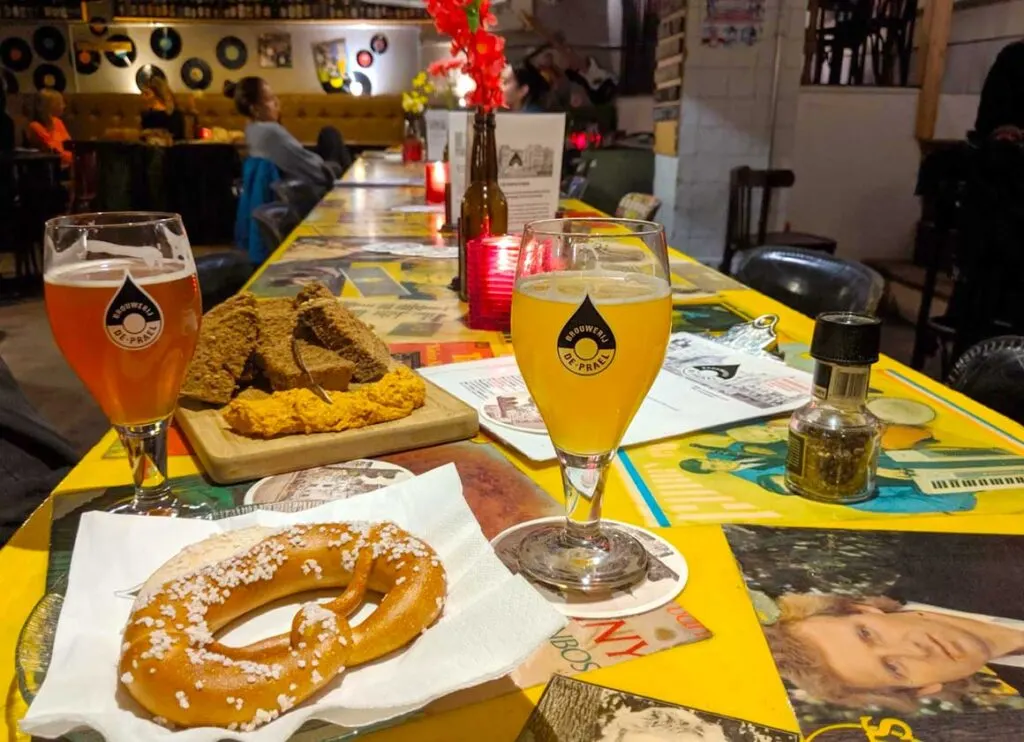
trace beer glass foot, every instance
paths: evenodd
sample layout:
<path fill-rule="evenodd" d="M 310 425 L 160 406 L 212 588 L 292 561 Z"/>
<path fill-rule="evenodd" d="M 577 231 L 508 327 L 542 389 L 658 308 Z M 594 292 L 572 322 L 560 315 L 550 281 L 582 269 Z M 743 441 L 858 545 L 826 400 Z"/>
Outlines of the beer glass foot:
<path fill-rule="evenodd" d="M 183 502 L 177 498 L 171 490 L 167 475 L 167 431 L 169 424 L 169 418 L 150 423 L 138 425 L 119 425 L 115 428 L 127 453 L 132 470 L 135 489 L 134 497 L 114 506 L 109 512 L 125 514 L 177 517 L 205 517 L 212 509 L 204 504 L 194 504 Z"/>
<path fill-rule="evenodd" d="M 155 516 L 200 518 L 208 516 L 211 512 L 211 507 L 204 505 L 194 505 L 182 502 L 169 492 L 164 495 L 153 498 L 132 498 L 124 500 L 114 505 L 108 512 L 119 514 Z"/>
<path fill-rule="evenodd" d="M 521 573 L 533 580 L 562 590 L 589 593 L 625 588 L 637 584 L 645 578 L 648 559 L 647 552 L 637 539 L 620 529 L 608 526 L 601 527 L 593 538 L 575 536 L 563 525 L 552 525 L 536 530 L 524 539 L 519 548 L 519 565 Z"/>

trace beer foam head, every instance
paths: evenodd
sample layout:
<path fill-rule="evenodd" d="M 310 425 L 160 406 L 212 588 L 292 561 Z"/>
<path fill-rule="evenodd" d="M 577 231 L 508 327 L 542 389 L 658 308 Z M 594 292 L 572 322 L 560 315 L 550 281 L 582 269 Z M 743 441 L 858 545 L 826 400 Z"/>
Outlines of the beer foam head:
<path fill-rule="evenodd" d="M 139 285 L 148 285 L 171 282 L 195 275 L 194 265 L 180 260 L 161 257 L 159 261 L 145 261 L 132 259 L 118 258 L 107 260 L 85 260 L 52 268 L 46 272 L 45 279 L 46 283 L 70 286 L 109 288 L 116 288 L 122 285 L 126 272 Z"/>
<path fill-rule="evenodd" d="M 563 303 L 579 303 L 586 295 L 596 304 L 607 304 L 630 303 L 659 299 L 670 294 L 670 286 L 666 280 L 657 276 L 633 272 L 597 270 L 593 271 L 573 271 L 540 274 L 521 278 L 517 283 L 516 290 L 525 295 L 538 299 Z"/>

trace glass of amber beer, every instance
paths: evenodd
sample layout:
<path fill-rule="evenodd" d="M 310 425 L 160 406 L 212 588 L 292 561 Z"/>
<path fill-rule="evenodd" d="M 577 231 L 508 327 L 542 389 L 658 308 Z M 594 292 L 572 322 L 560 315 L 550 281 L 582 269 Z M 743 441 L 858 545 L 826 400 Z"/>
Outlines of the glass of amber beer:
<path fill-rule="evenodd" d="M 187 236 L 179 215 L 125 212 L 63 216 L 48 221 L 45 230 L 44 276 L 46 309 L 55 340 L 65 358 L 111 420 L 127 452 L 135 486 L 134 497 L 113 507 L 114 512 L 167 515 L 198 514 L 198 509 L 176 500 L 167 483 L 167 430 L 186 370 L 196 347 L 202 311 L 196 269 Z"/>
<path fill-rule="evenodd" d="M 534 222 L 525 227 L 512 305 L 512 339 L 518 366 L 554 445 L 560 465 L 567 512 L 567 522 L 534 530 L 522 543 L 519 552 L 521 571 L 535 580 L 567 590 L 593 592 L 629 586 L 644 578 L 648 557 L 642 545 L 624 530 L 601 523 L 606 469 L 663 363 L 671 325 L 671 298 L 667 252 L 663 228 L 656 223 L 613 219 L 559 219 Z"/>

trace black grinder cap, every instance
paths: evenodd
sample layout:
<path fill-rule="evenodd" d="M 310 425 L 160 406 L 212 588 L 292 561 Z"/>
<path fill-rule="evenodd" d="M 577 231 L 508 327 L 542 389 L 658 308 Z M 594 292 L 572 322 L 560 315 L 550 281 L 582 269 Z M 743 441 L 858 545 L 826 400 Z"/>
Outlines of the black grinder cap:
<path fill-rule="evenodd" d="M 841 365 L 862 366 L 876 363 L 879 357 L 881 321 L 876 317 L 848 312 L 827 312 L 817 315 L 810 351 L 810 355 L 816 360 Z"/>

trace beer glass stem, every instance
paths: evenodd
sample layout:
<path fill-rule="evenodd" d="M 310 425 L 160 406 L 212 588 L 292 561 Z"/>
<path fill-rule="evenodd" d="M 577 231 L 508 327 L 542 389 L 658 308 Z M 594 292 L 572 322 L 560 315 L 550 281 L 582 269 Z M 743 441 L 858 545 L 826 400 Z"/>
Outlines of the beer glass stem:
<path fill-rule="evenodd" d="M 567 531 L 570 539 L 589 544 L 600 539 L 600 525 L 607 467 L 612 456 L 610 452 L 605 454 L 584 456 L 567 453 L 559 450 L 557 453 L 560 465 L 566 504 Z"/>
<path fill-rule="evenodd" d="M 167 434 L 169 418 L 157 422 L 140 425 L 115 426 L 129 459 L 132 470 L 135 492 L 133 503 L 133 510 L 143 512 L 166 507 L 169 501 L 173 500 L 168 482 L 167 470 Z"/>

